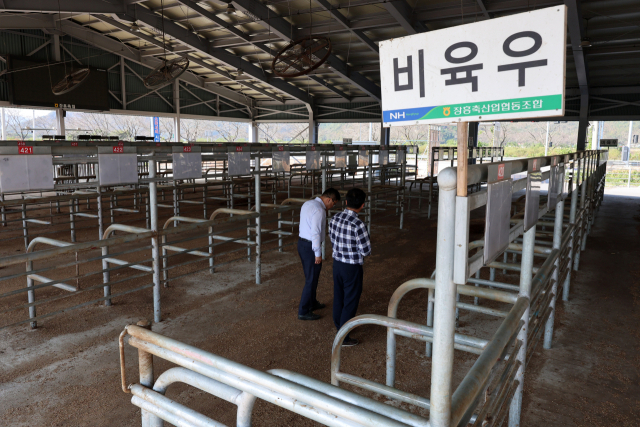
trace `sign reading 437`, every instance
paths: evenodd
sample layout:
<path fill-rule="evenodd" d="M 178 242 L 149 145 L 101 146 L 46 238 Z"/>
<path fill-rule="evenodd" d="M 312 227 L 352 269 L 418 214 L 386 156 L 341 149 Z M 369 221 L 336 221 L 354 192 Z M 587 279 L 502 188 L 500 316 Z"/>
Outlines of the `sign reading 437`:
<path fill-rule="evenodd" d="M 566 60 L 566 6 L 562 5 L 529 12 L 380 42 L 380 56 L 383 121 L 385 126 L 444 122 L 449 121 L 476 121 L 558 116 L 564 115 L 565 64 Z"/>

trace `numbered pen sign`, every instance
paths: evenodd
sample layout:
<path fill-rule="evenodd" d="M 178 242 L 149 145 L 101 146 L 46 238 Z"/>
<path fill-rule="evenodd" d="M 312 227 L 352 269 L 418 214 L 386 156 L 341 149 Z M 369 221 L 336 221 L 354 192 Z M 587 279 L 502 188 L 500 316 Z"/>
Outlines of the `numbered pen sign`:
<path fill-rule="evenodd" d="M 528 168 L 526 194 L 525 212 L 524 221 L 524 230 L 525 232 L 536 225 L 540 211 L 540 206 L 539 202 L 540 196 L 540 188 L 542 175 L 540 170 L 541 166 L 541 158 L 531 159 L 528 162 Z"/>
<path fill-rule="evenodd" d="M 380 66 L 383 119 L 384 126 L 437 123 L 449 120 L 464 121 L 503 120 L 564 115 L 565 65 L 566 61 L 567 9 L 564 5 L 551 7 L 484 21 L 392 39 L 380 42 Z"/>
<path fill-rule="evenodd" d="M 500 163 L 488 165 L 486 221 L 485 234 L 484 259 L 485 265 L 491 262 L 506 249 L 509 243 L 510 219 L 512 192 L 511 163 Z"/>
<path fill-rule="evenodd" d="M 137 156 L 135 147 L 113 146 L 98 146 L 99 182 L 101 186 L 108 186 L 138 183 Z"/>
<path fill-rule="evenodd" d="M 396 152 L 396 164 L 404 164 L 406 160 L 406 153 L 404 149 L 398 148 Z"/>
<path fill-rule="evenodd" d="M 15 147 L 0 147 L 0 192 L 5 193 L 38 190 L 52 190 L 54 187 L 53 175 L 54 171 L 50 147 L 35 147 L 26 145 Z"/>
<path fill-rule="evenodd" d="M 361 146 L 358 150 L 358 166 L 360 167 L 364 167 L 369 166 L 369 153 L 365 146 Z"/>
<path fill-rule="evenodd" d="M 228 146 L 228 176 L 250 175 L 250 148 L 247 146 L 236 145 L 238 146 Z"/>
<path fill-rule="evenodd" d="M 335 167 L 340 168 L 346 168 L 347 166 L 347 158 L 346 151 L 344 146 L 337 146 L 335 150 Z"/>
<path fill-rule="evenodd" d="M 183 145 L 185 146 L 172 147 L 173 171 L 173 179 L 197 179 L 202 177 L 202 160 L 201 147 L 189 145 Z"/>
<path fill-rule="evenodd" d="M 379 165 L 388 165 L 389 161 L 389 153 L 388 149 L 382 149 L 382 147 L 379 151 Z"/>
<path fill-rule="evenodd" d="M 319 170 L 321 167 L 321 153 L 317 149 L 316 145 L 307 146 L 306 153 L 306 170 L 310 171 L 313 170 Z"/>
<path fill-rule="evenodd" d="M 554 156 L 551 160 L 551 165 L 549 173 L 548 195 L 547 202 L 548 209 L 553 209 L 561 198 L 562 197 L 564 177 L 564 167 L 558 163 L 561 156 Z"/>
<path fill-rule="evenodd" d="M 343 144 L 352 144 L 352 138 L 343 138 Z"/>
<path fill-rule="evenodd" d="M 272 170 L 275 172 L 290 172 L 290 155 L 289 148 L 282 145 L 280 145 L 272 148 Z"/>

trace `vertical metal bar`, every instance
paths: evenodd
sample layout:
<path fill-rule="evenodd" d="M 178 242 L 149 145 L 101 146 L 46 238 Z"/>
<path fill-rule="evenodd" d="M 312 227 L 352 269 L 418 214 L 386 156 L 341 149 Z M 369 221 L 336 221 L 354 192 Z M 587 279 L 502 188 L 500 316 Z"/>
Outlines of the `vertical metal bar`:
<path fill-rule="evenodd" d="M 368 232 L 371 233 L 372 217 L 372 205 L 373 201 L 371 195 L 372 191 L 373 179 L 373 155 L 371 150 L 368 151 L 369 157 L 369 165 L 368 188 L 368 192 L 369 196 L 367 201 L 368 209 L 368 225 L 367 223 Z"/>
<path fill-rule="evenodd" d="M 1 209 L 2 214 L 1 215 L 2 226 L 5 227 L 6 227 L 6 216 L 4 204 Z M 5 197 L 4 193 L 0 193 L 0 202 L 4 203 L 5 199 Z"/>
<path fill-rule="evenodd" d="M 326 192 L 327 186 L 327 171 L 328 163 L 326 155 L 322 155 L 321 174 L 322 172 L 321 181 L 322 189 L 322 193 Z M 321 246 L 321 252 L 322 260 L 326 260 L 326 243 L 323 239 Z M 292 214 L 292 223 L 293 221 L 293 212 Z M 293 224 L 292 226 L 292 232 L 293 230 Z"/>
<path fill-rule="evenodd" d="M 455 219 L 453 215 L 447 215 L 439 214 L 437 232 L 435 301 L 432 372 L 431 379 L 431 398 L 430 419 L 432 427 L 450 427 L 452 386 L 452 378 L 454 345 L 456 296 L 456 286 L 453 281 Z M 454 169 L 448 168 L 439 174 L 439 191 L 438 212 L 455 212 L 457 176 Z"/>
<path fill-rule="evenodd" d="M 260 215 L 255 218 L 256 227 L 256 242 L 255 255 L 256 261 L 256 284 L 261 284 L 261 219 Z M 262 213 L 261 212 L 260 189 L 260 174 L 259 169 L 255 175 L 255 209 L 258 214 Z"/>
<path fill-rule="evenodd" d="M 108 257 L 109 249 L 107 245 L 102 248 L 102 252 L 103 260 L 102 258 L 103 278 L 103 283 L 104 297 L 110 297 L 110 274 L 108 261 L 106 259 L 107 255 Z M 105 306 L 111 306 L 111 299 L 109 298 L 104 301 Z"/>
<path fill-rule="evenodd" d="M 179 208 L 178 193 L 177 184 L 174 180 L 173 195 L 174 216 L 179 216 Z M 173 221 L 174 227 L 177 227 L 178 221 Z"/>
<path fill-rule="evenodd" d="M 525 368 L 530 307 L 527 307 L 523 315 L 524 324 L 518 335 L 518 339 L 523 343 L 516 357 L 522 364 L 517 373 L 515 379 L 519 384 L 511 402 L 508 427 L 519 427 L 520 423 L 523 389 Z M 535 237 L 536 227 L 535 225 L 524 233 L 521 261 L 521 269 L 519 297 L 531 298 L 532 273 L 533 269 Z"/>
<path fill-rule="evenodd" d="M 70 226 L 71 242 L 74 243 L 76 242 L 75 221 L 74 208 L 75 201 L 72 198 L 69 202 L 70 222 Z"/>
<path fill-rule="evenodd" d="M 283 240 L 281 232 L 283 231 L 282 228 L 282 213 L 278 213 L 278 233 L 279 231 L 278 240 L 279 252 L 283 252 Z"/>
<path fill-rule="evenodd" d="M 26 209 L 26 205 L 22 203 L 22 208 L 21 212 L 23 227 L 23 236 L 24 240 L 25 250 L 26 251 L 28 247 L 28 230 L 27 226 L 28 222 L 27 223 Z"/>
<path fill-rule="evenodd" d="M 434 315 L 434 289 L 429 288 L 428 292 L 428 296 L 427 319 L 427 326 L 433 327 Z M 432 357 L 432 343 L 427 341 L 426 346 L 426 357 Z"/>
<path fill-rule="evenodd" d="M 99 234 L 98 239 L 102 239 L 103 233 L 104 233 L 103 224 L 103 208 L 102 201 L 101 188 L 99 185 L 97 188 L 97 194 L 98 194 L 97 198 L 98 220 L 98 226 Z"/>
<path fill-rule="evenodd" d="M 151 389 L 153 388 L 154 380 L 153 355 L 138 348 L 139 370 L 139 374 L 140 384 Z M 149 427 L 157 425 L 160 419 L 144 410 L 141 409 L 142 427 Z M 136 323 L 137 325 L 146 329 L 151 330 L 151 323 L 147 320 L 142 320 Z"/>
<path fill-rule="evenodd" d="M 210 272 L 211 274 L 215 273 L 214 260 L 214 241 L 213 237 L 214 227 L 212 224 L 208 229 L 208 237 L 209 245 L 208 250 L 210 255 L 209 256 L 209 260 Z"/>
<path fill-rule="evenodd" d="M 546 323 L 545 328 L 544 342 L 543 347 L 546 349 L 550 349 L 552 344 L 556 303 L 558 291 L 558 283 L 560 275 L 559 271 L 562 260 L 560 256 L 558 256 L 555 263 L 555 269 L 551 279 L 554 281 L 551 291 L 552 295 L 550 303 L 551 308 L 551 312 Z M 553 249 L 560 249 L 563 225 L 564 205 L 564 201 L 560 200 L 556 205 L 554 229 L 553 240 Z M 541 310 L 546 309 L 541 306 Z"/>
<path fill-rule="evenodd" d="M 31 304 L 35 303 L 35 290 L 30 290 L 26 293 L 28 293 L 28 303 Z M 29 315 L 30 319 L 36 318 L 36 307 L 37 306 L 33 305 L 29 307 Z M 27 288 L 33 288 L 34 284 L 34 280 L 27 275 Z M 27 261 L 26 269 L 27 273 L 33 270 L 33 261 Z M 32 321 L 30 324 L 31 329 L 37 329 L 37 321 Z"/>
<path fill-rule="evenodd" d="M 406 152 L 404 152 L 404 158 L 401 167 L 402 168 L 401 173 L 401 185 L 400 208 L 400 229 L 403 229 L 404 213 L 404 204 L 406 189 L 405 184 L 406 186 Z"/>
<path fill-rule="evenodd" d="M 161 303 L 160 254 L 158 232 L 158 216 L 157 185 L 155 181 L 156 175 L 156 161 L 149 159 L 149 178 L 151 179 L 149 185 L 149 205 L 151 229 L 154 233 L 151 239 L 152 251 L 152 259 L 153 282 L 154 322 L 157 323 L 161 322 Z M 152 156 L 156 153 L 152 152 Z"/>

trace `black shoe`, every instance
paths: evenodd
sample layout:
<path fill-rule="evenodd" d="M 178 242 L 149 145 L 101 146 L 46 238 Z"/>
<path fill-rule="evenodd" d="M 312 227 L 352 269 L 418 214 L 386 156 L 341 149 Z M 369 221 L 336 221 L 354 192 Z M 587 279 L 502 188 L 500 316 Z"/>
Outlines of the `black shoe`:
<path fill-rule="evenodd" d="M 323 309 L 327 306 L 326 305 L 321 303 L 317 301 L 313 304 L 312 310 L 318 310 Z"/>
<path fill-rule="evenodd" d="M 321 316 L 313 313 L 312 311 L 311 311 L 304 315 L 298 315 L 298 319 L 301 320 L 317 320 L 321 318 Z"/>
<path fill-rule="evenodd" d="M 355 339 L 348 337 L 346 338 L 345 338 L 342 344 L 342 346 L 346 347 L 355 346 L 359 344 L 359 341 Z"/>

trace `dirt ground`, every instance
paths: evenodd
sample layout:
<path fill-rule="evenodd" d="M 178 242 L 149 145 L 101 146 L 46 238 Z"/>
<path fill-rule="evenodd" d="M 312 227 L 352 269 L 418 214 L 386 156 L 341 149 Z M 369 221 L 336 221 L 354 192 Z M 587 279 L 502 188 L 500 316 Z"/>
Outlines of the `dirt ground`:
<path fill-rule="evenodd" d="M 329 383 L 331 345 L 336 331 L 331 318 L 332 286 L 331 260 L 324 261 L 317 298 L 327 305 L 319 321 L 305 322 L 297 320 L 297 307 L 304 278 L 295 248 L 290 245 L 284 253 L 270 252 L 263 257 L 261 286 L 254 283 L 255 263 L 243 260 L 223 266 L 213 275 L 203 271 L 187 276 L 162 289 L 162 323 L 152 325 L 154 331 L 260 370 L 279 368 L 288 369 Z M 23 325 L 0 330 L 0 426 L 140 426 L 140 412 L 120 388 L 118 337 L 124 326 L 152 316 L 151 290 L 144 290 L 116 300 L 111 308 L 96 304 L 43 320 L 35 331 Z M 435 267 L 436 221 L 416 211 L 406 214 L 404 230 L 399 230 L 397 217 L 375 218 L 372 234 L 373 254 L 365 262 L 364 289 L 358 313 L 386 314 L 388 302 L 394 290 L 407 279 L 429 276 Z M 553 425 L 613 425 L 592 423 L 596 419 L 609 419 L 606 411 L 601 414 L 581 409 L 571 414 L 572 424 L 565 419 L 557 423 L 548 417 L 544 424 L 539 423 L 541 411 L 548 411 L 550 402 L 535 400 L 549 395 L 535 381 L 555 375 L 548 368 L 549 356 L 539 349 L 527 375 L 523 426 Z M 342 371 L 384 383 L 386 330 L 379 327 L 361 327 L 351 335 L 361 340 L 361 345 L 343 350 Z M 429 397 L 431 360 L 424 356 L 424 343 L 398 337 L 397 388 Z M 235 406 L 185 385 L 176 384 L 169 389 L 167 396 L 227 425 L 234 425 Z M 259 400 L 253 412 L 254 426 L 310 426 L 318 424 Z M 489 339 L 500 323 L 499 319 L 461 311 L 459 332 Z M 419 289 L 408 295 L 399 306 L 398 318 L 424 323 L 426 319 L 427 292 Z M 559 304 L 557 335 L 579 341 L 569 320 L 572 314 Z M 459 382 L 476 359 L 473 355 L 456 351 L 454 369 L 455 385 Z M 126 353 L 128 382 L 137 381 L 137 352 L 127 345 Z M 624 402 L 612 396 L 611 401 L 596 402 L 615 414 Z M 574 395 L 560 395 L 559 407 L 574 405 Z M 171 366 L 156 358 L 155 368 L 156 376 Z M 517 275 L 498 275 L 497 280 L 518 283 Z M 624 377 L 638 385 L 638 361 L 634 359 L 635 374 Z M 595 342 L 595 348 L 582 348 L 574 351 L 601 353 Z M 570 355 L 562 354 L 563 364 L 572 366 Z M 594 265 L 585 257 L 582 262 L 585 270 Z M 587 273 L 576 274 L 577 280 L 588 281 Z M 610 356 L 626 360 L 631 353 Z M 506 305 L 487 303 L 491 307 L 507 309 Z M 637 331 L 628 338 L 637 341 Z M 482 232 L 474 226 L 472 233 Z M 626 391 L 638 390 L 630 385 Z M 3 253 L 12 252 L 3 246 Z M 626 324 L 611 327 L 626 328 Z"/>

